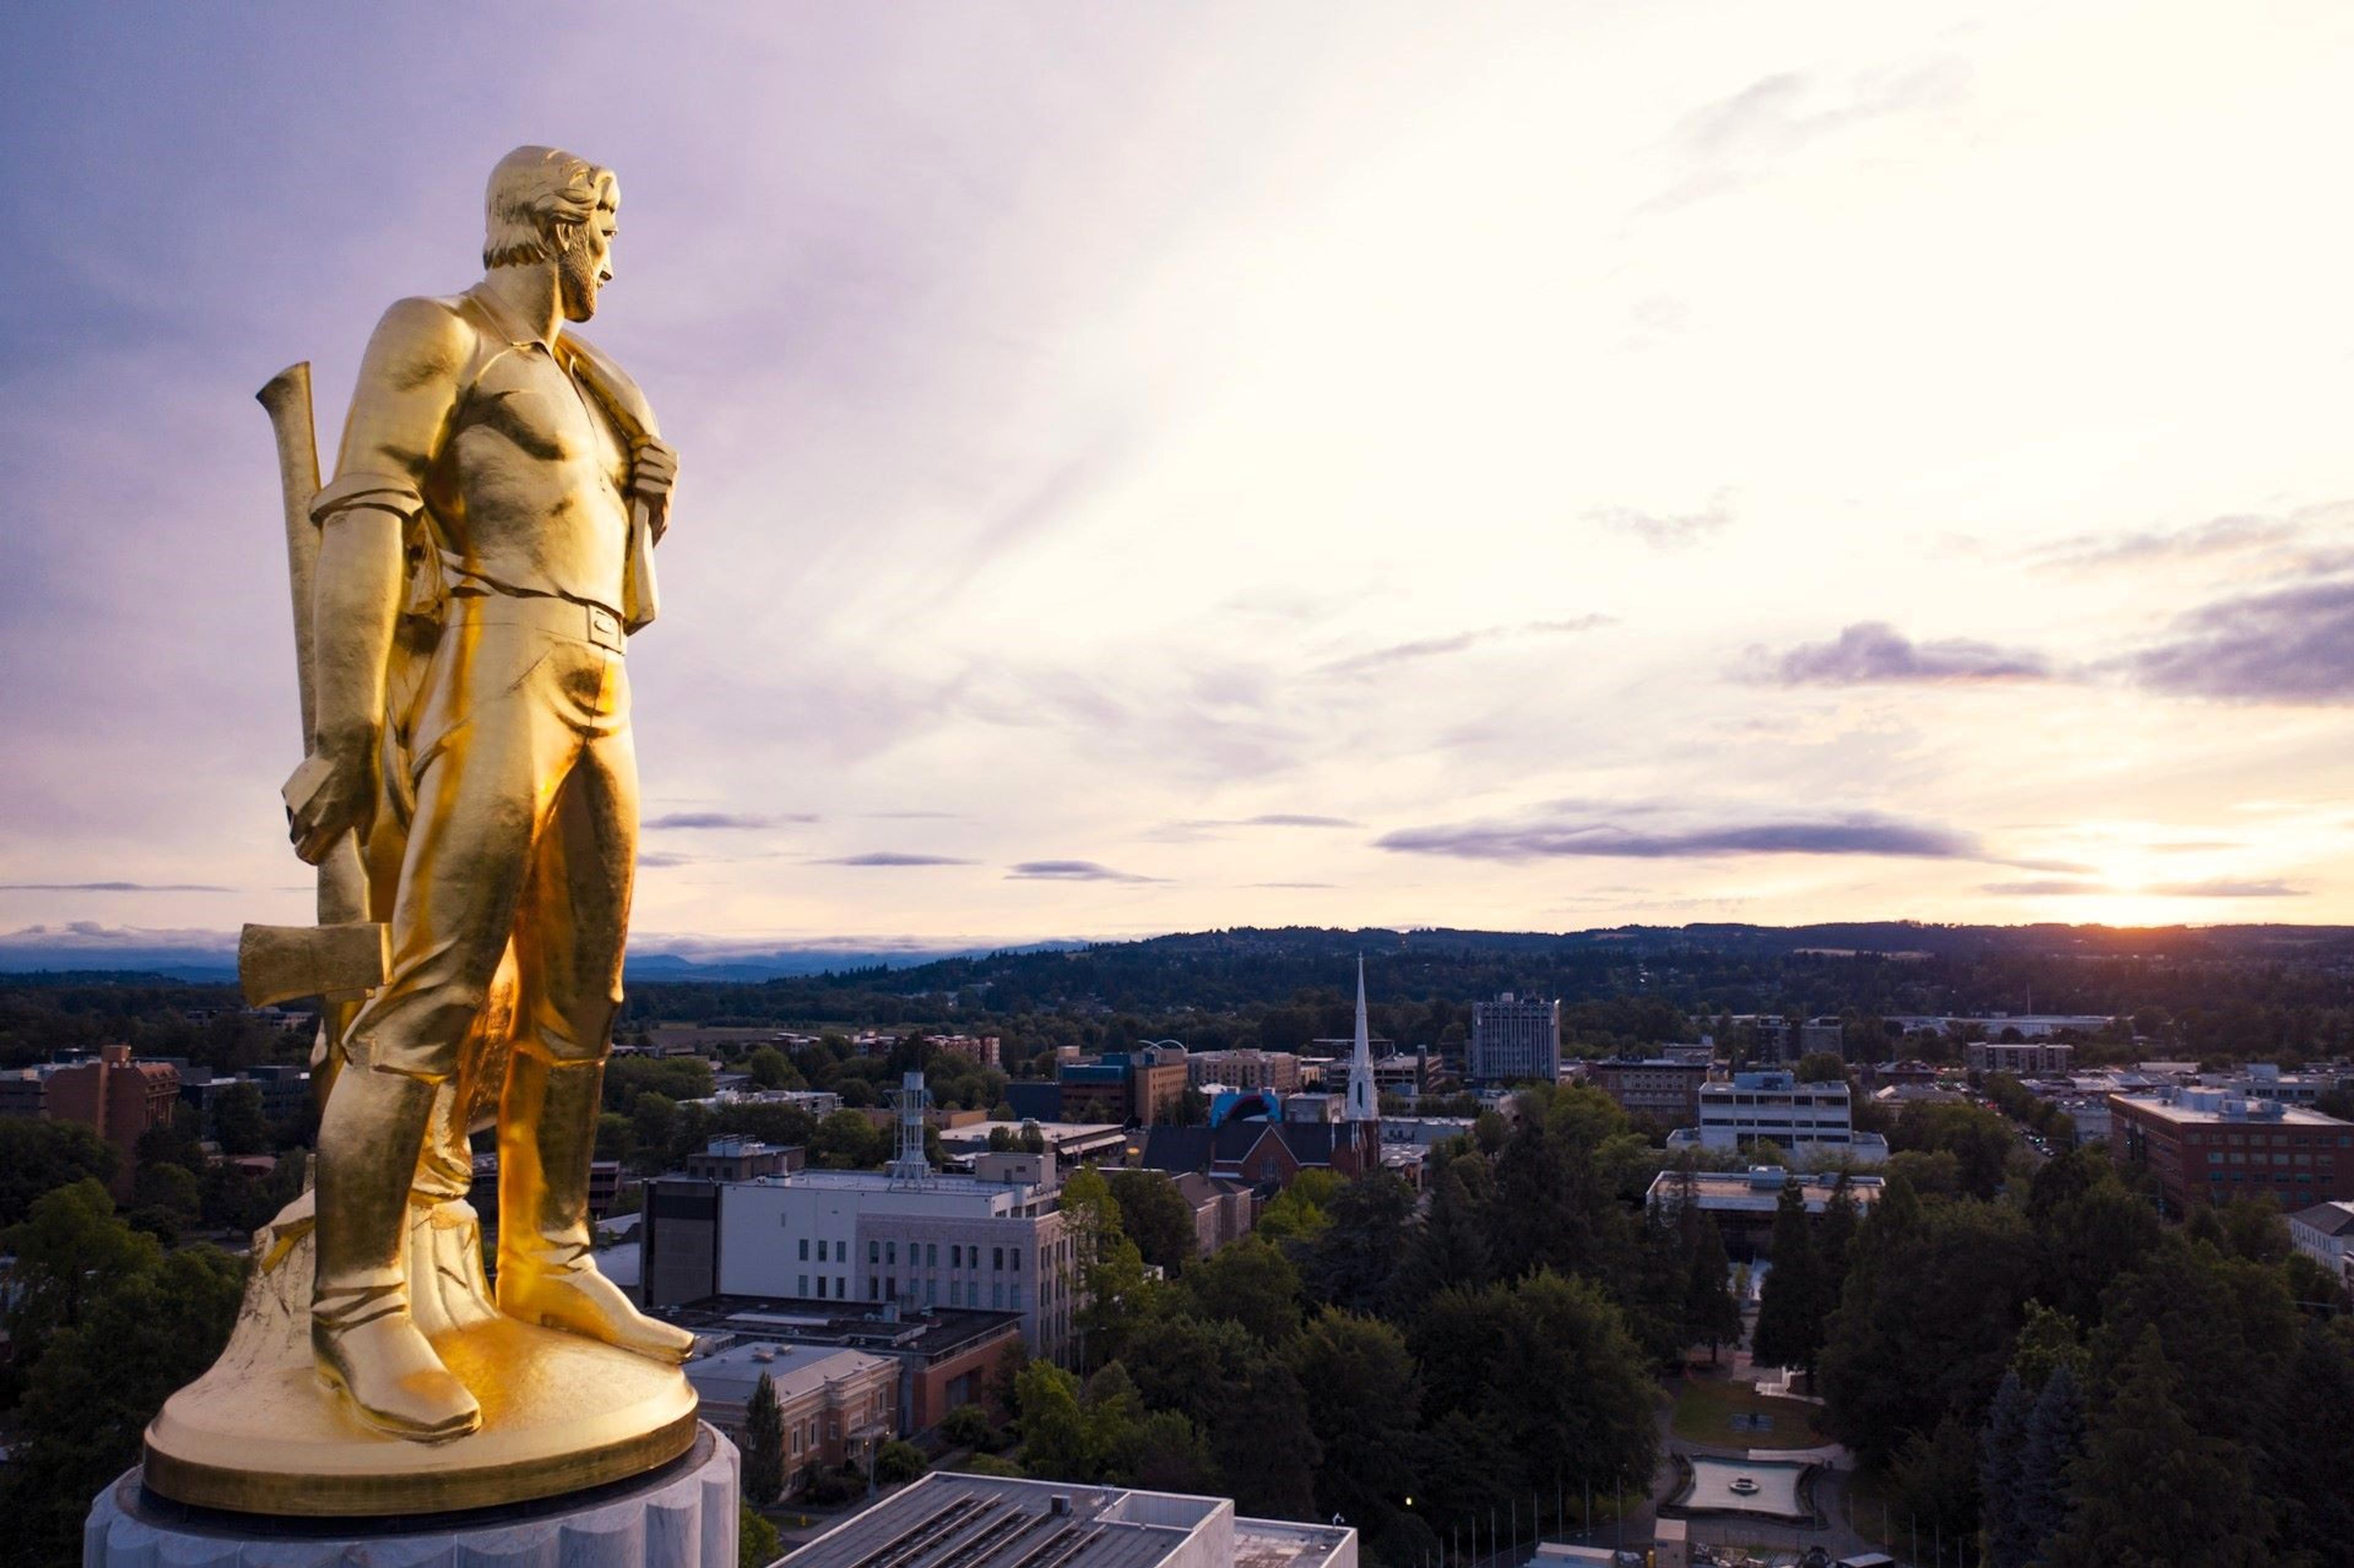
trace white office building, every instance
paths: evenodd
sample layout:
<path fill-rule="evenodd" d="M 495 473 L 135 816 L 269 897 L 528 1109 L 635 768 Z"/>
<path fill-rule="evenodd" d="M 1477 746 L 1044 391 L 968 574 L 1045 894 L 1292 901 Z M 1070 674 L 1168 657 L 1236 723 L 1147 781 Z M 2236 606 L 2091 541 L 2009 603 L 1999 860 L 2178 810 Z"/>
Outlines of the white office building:
<path fill-rule="evenodd" d="M 1474 1083 L 1506 1084 L 1532 1081 L 1551 1084 L 1558 1080 L 1560 1066 L 1560 1003 L 1556 1001 L 1518 997 L 1508 991 L 1490 1001 L 1474 1002 L 1466 1074 Z"/>
<path fill-rule="evenodd" d="M 1668 1139 L 1670 1152 L 1686 1149 L 1729 1152 L 1767 1140 L 1790 1152 L 1798 1164 L 1844 1161 L 1866 1166 L 1885 1163 L 1887 1141 L 1876 1134 L 1856 1132 L 1852 1126 L 1850 1087 L 1844 1082 L 1799 1083 L 1789 1071 L 1736 1073 L 1730 1081 L 1700 1086 L 1698 1126 L 1676 1130 Z"/>
<path fill-rule="evenodd" d="M 899 1303 L 907 1308 L 961 1308 L 1019 1313 L 1031 1353 L 1059 1361 L 1066 1355 L 1084 1270 L 1059 1206 L 1059 1185 L 1052 1155 L 998 1153 L 979 1156 L 974 1176 L 932 1174 L 915 1180 L 885 1172 L 807 1170 L 748 1181 L 691 1183 L 662 1179 L 652 1184 L 645 1233 L 649 1302 L 661 1308 L 716 1296 Z"/>

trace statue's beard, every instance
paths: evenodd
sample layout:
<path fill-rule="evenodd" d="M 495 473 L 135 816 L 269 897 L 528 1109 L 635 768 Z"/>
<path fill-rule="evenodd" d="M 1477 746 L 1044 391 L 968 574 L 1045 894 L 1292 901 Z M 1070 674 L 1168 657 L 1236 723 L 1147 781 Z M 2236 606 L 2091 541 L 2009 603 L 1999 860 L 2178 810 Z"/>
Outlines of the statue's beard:
<path fill-rule="evenodd" d="M 594 314 L 599 288 L 599 265 L 589 249 L 585 225 L 570 225 L 562 229 L 557 270 L 560 306 L 567 320 L 578 322 L 589 320 Z"/>

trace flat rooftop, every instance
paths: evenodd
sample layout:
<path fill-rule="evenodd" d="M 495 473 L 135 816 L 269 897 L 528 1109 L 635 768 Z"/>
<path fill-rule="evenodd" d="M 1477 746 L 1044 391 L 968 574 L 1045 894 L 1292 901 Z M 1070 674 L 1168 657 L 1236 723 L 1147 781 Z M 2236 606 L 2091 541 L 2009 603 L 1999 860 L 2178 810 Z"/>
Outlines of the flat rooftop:
<path fill-rule="evenodd" d="M 733 1333 L 746 1339 L 839 1346 L 885 1354 L 915 1351 L 933 1360 L 1020 1328 L 1024 1319 L 1021 1313 L 898 1304 L 901 1315 L 892 1319 L 880 1305 L 790 1298 L 714 1296 L 663 1312 L 665 1319 L 699 1334 Z"/>
<path fill-rule="evenodd" d="M 1158 1568 L 1182 1553 L 1188 1568 L 1355 1568 L 1354 1531 L 1235 1518 L 1228 1499 L 934 1471 L 784 1558 L 792 1568 Z"/>
<path fill-rule="evenodd" d="M 762 1342 L 738 1344 L 715 1355 L 695 1358 L 686 1363 L 683 1371 L 700 1396 L 739 1404 L 748 1401 L 762 1372 L 770 1377 L 780 1400 L 790 1400 L 816 1390 L 836 1378 L 892 1363 L 860 1351 L 835 1347 L 799 1347 Z"/>
<path fill-rule="evenodd" d="M 2140 1093 L 2111 1093 L 2112 1103 L 2177 1124 L 2244 1125 L 2255 1128 L 2280 1126 L 2307 1130 L 2325 1129 L 2354 1132 L 2354 1125 L 2302 1107 L 2272 1100 L 2253 1100 L 2219 1090 L 2176 1090 L 2171 1097 Z"/>

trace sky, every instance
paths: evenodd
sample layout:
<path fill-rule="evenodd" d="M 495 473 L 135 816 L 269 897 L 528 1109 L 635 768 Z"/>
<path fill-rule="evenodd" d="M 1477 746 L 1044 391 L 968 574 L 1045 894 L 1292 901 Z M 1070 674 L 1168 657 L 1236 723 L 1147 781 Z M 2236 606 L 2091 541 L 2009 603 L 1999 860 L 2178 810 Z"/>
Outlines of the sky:
<path fill-rule="evenodd" d="M 488 167 L 518 143 L 557 143 L 618 171 L 621 236 L 591 336 L 644 387 L 683 461 L 657 622 L 630 650 L 646 810 L 634 940 L 679 951 L 841 939 L 1020 941 L 1271 924 L 1570 929 L 1632 922 L 2354 920 L 2354 12 L 2339 5 L 1349 5 L 11 7 L 0 27 L 0 450 L 9 542 L 0 609 L 0 939 L 98 948 L 308 917 L 308 874 L 286 847 L 277 787 L 301 755 L 275 465 L 254 389 L 289 361 L 312 360 L 329 451 L 369 327 L 390 301 L 472 283 Z"/>

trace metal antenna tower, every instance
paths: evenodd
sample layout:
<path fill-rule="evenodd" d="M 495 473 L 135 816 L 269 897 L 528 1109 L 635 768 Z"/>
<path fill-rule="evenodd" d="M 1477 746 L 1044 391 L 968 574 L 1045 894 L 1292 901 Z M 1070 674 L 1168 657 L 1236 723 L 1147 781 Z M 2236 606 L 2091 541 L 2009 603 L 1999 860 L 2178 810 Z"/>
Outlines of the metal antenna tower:
<path fill-rule="evenodd" d="M 898 1150 L 887 1169 L 888 1185 L 896 1189 L 928 1187 L 935 1184 L 934 1173 L 925 1150 L 926 1111 L 932 1102 L 921 1070 L 909 1070 L 903 1075 L 902 1086 L 890 1097 L 898 1113 Z"/>

